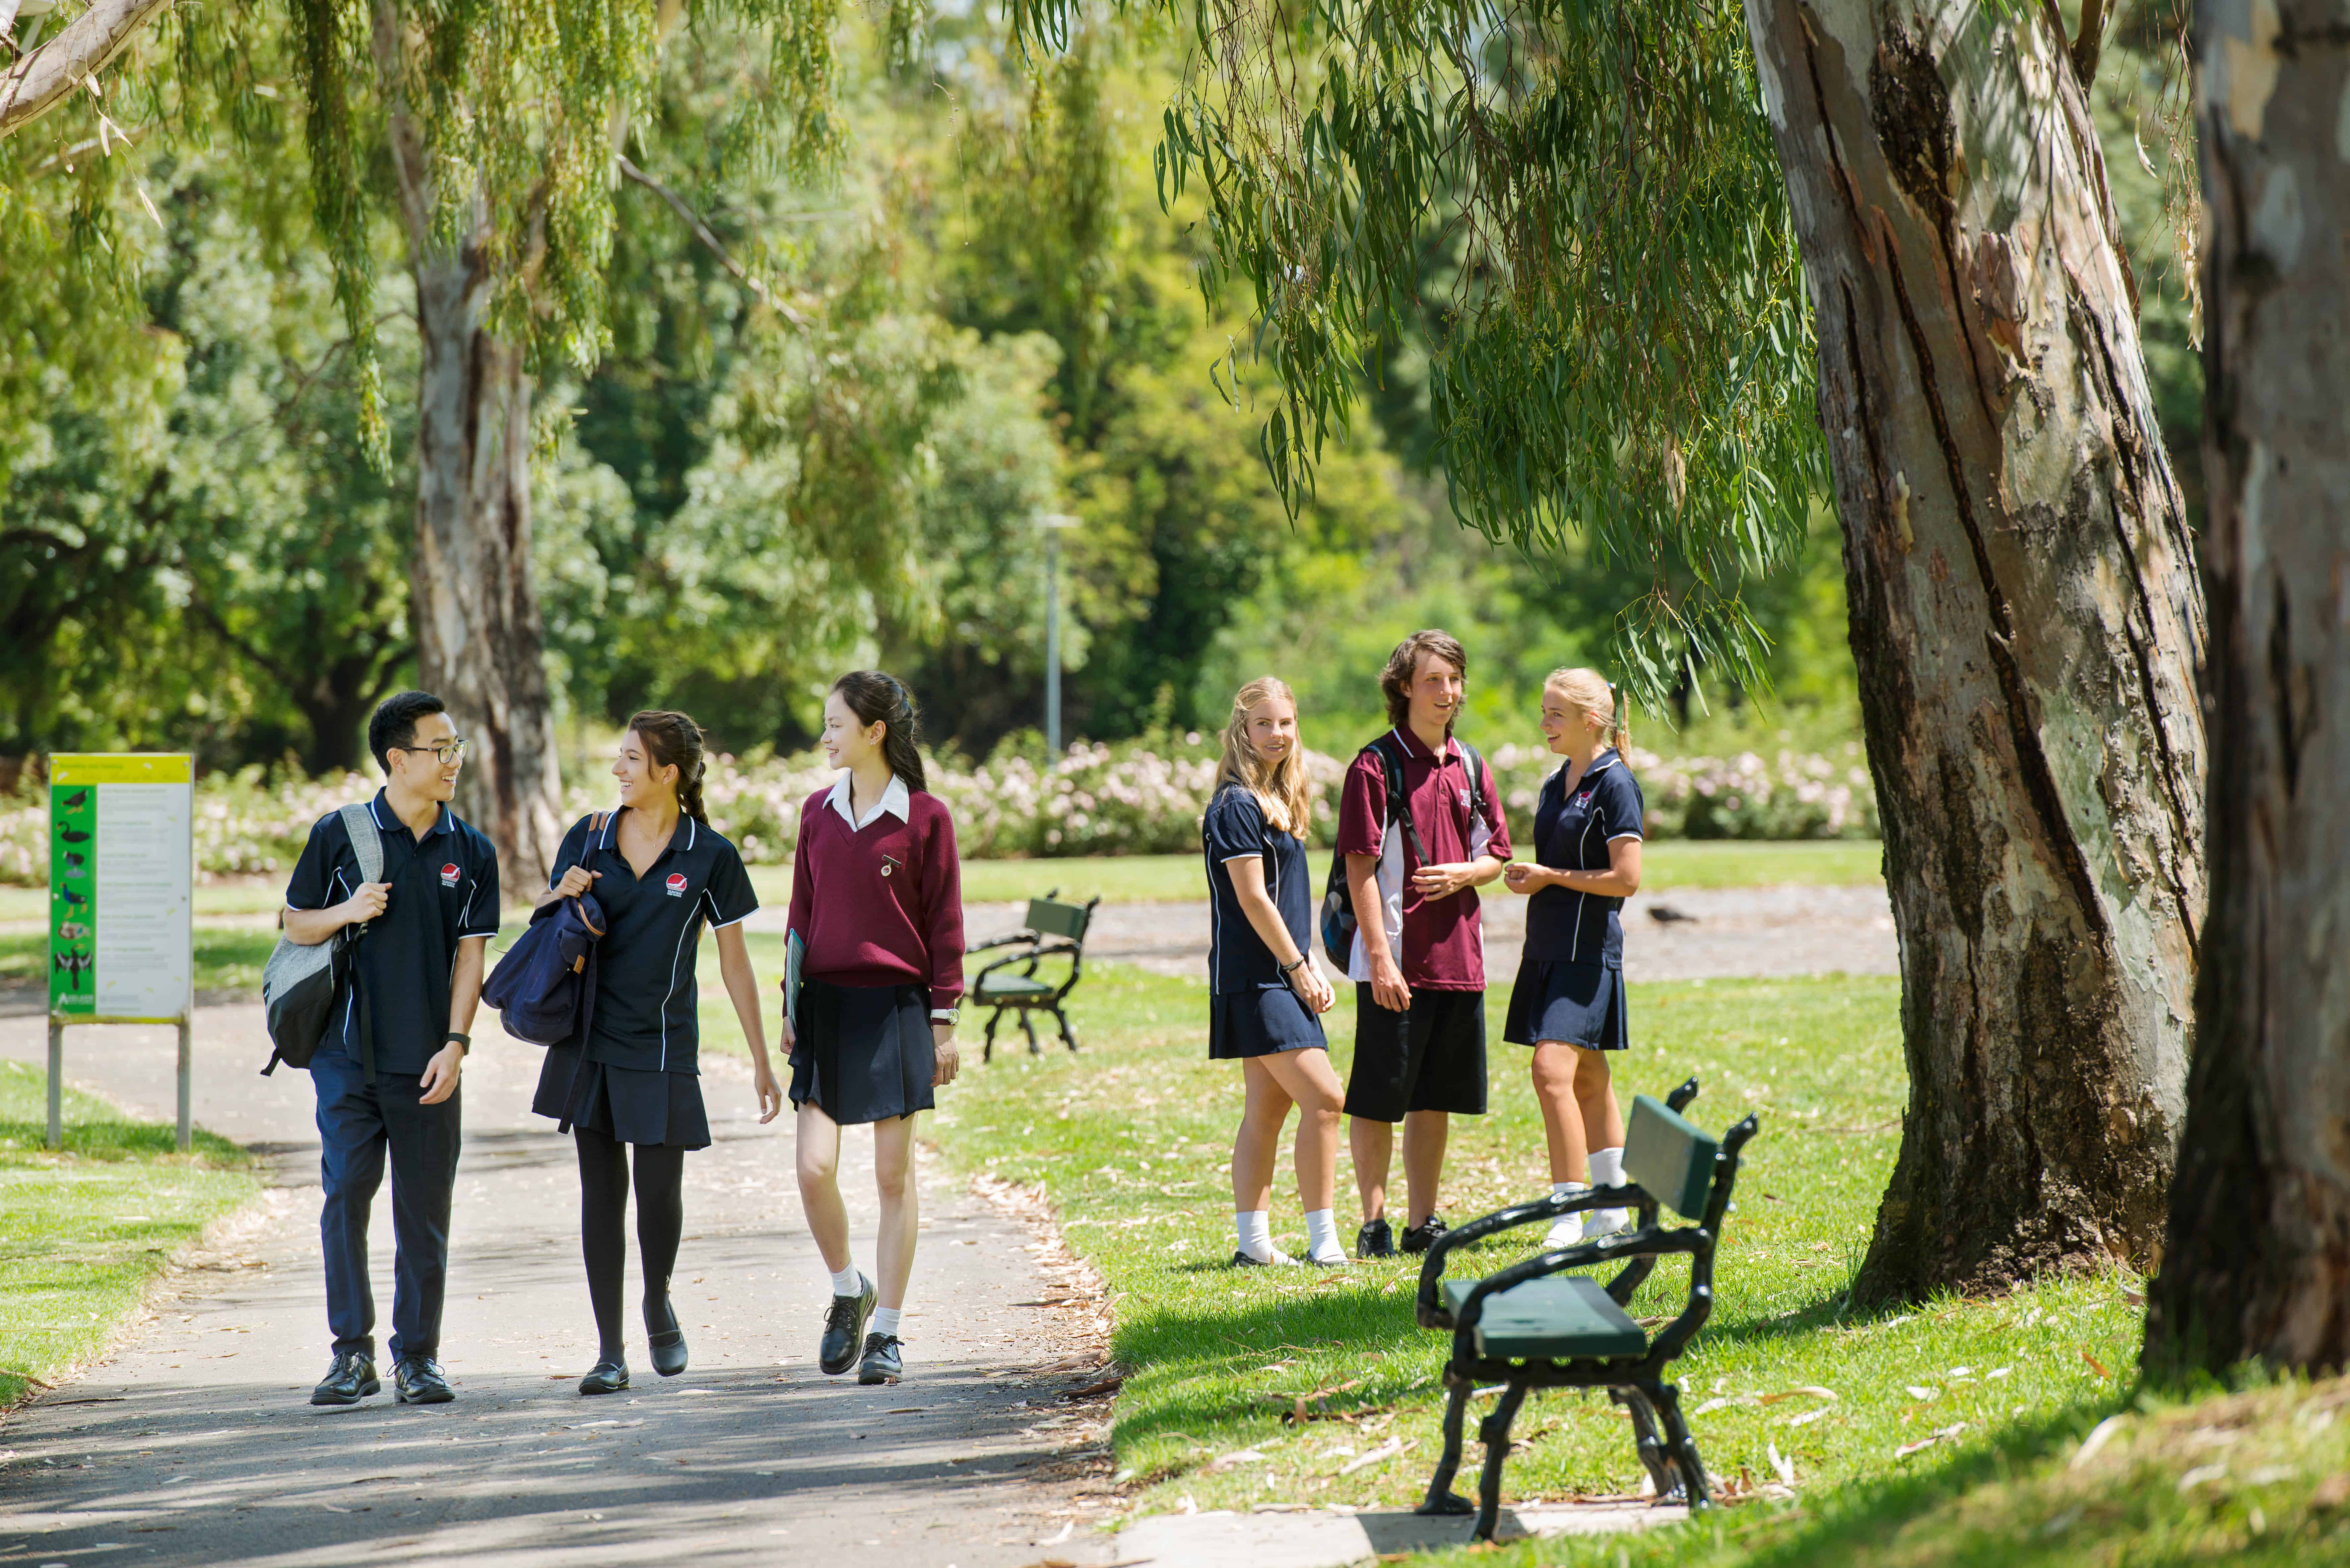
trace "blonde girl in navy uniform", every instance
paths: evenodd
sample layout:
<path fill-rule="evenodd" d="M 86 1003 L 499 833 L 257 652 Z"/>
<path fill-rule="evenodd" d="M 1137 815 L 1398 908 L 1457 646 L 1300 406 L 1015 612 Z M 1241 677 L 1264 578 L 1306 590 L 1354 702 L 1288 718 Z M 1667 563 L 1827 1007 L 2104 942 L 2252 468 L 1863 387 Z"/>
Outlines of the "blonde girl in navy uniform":
<path fill-rule="evenodd" d="M 578 1386 L 582 1396 L 616 1392 L 629 1386 L 622 1310 L 626 1215 L 633 1170 L 643 1290 L 642 1311 L 654 1370 L 667 1377 L 685 1371 L 689 1353 L 668 1293 L 683 1225 L 681 1187 L 683 1155 L 712 1141 L 698 1072 L 697 950 L 705 925 L 714 931 L 721 973 L 750 1049 L 762 1123 L 779 1115 L 783 1096 L 771 1068 L 742 922 L 758 905 L 739 853 L 707 824 L 702 800 L 703 732 L 683 713 L 650 711 L 631 717 L 611 772 L 619 782 L 620 808 L 600 824 L 585 817 L 564 837 L 542 905 L 592 891 L 608 922 L 596 953 L 597 988 L 586 1039 L 549 1049 L 532 1109 L 571 1124 L 580 1171 L 583 1252 L 599 1340 L 598 1362 Z M 582 866 L 593 841 L 594 869 Z"/>
<path fill-rule="evenodd" d="M 1622 755 L 1629 738 L 1611 685 L 1593 670 L 1555 670 L 1544 684 L 1541 729 L 1562 763 L 1542 786 L 1534 821 L 1535 864 L 1512 863 L 1503 874 L 1509 890 L 1531 897 L 1523 961 L 1513 988 L 1504 1037 L 1533 1048 L 1532 1079 L 1544 1118 L 1554 1190 L 1561 1196 L 1622 1182 L 1624 1124 L 1612 1084 L 1607 1054 L 1629 1045 L 1619 909 L 1640 885 L 1644 798 Z M 1615 1232 L 1629 1222 L 1627 1210 L 1607 1209 L 1563 1216 L 1554 1222 L 1545 1245 L 1555 1248 Z"/>
<path fill-rule="evenodd" d="M 1293 1105 L 1301 1112 L 1294 1163 L 1312 1264 L 1346 1265 L 1334 1215 L 1335 1167 L 1345 1095 L 1328 1058 L 1320 1015 L 1333 1004 L 1334 992 L 1311 961 L 1312 888 L 1303 841 L 1313 806 L 1292 691 L 1284 682 L 1268 675 L 1238 691 L 1223 734 L 1216 789 L 1203 818 L 1202 835 L 1211 900 L 1210 1058 L 1242 1062 L 1246 1104 L 1232 1157 L 1236 1239 L 1234 1267 L 1295 1263 L 1271 1243 L 1268 1204 L 1281 1132 Z"/>
<path fill-rule="evenodd" d="M 819 1342 L 819 1369 L 835 1376 L 856 1366 L 860 1385 L 896 1383 L 903 1373 L 899 1323 L 919 1235 L 914 1166 L 915 1117 L 959 1071 L 953 1033 L 962 993 L 964 943 L 954 826 L 947 805 L 926 789 L 916 711 L 905 686 L 889 674 L 867 670 L 840 677 L 827 698 L 821 746 L 842 777 L 805 802 L 795 849 L 788 929 L 804 945 L 798 992 L 782 1030 L 793 1067 L 788 1095 L 796 1110 L 797 1179 L 805 1215 L 832 1281 L 832 1298 Z M 877 1285 L 855 1268 L 837 1174 L 843 1127 L 871 1125 L 878 1199 Z"/>

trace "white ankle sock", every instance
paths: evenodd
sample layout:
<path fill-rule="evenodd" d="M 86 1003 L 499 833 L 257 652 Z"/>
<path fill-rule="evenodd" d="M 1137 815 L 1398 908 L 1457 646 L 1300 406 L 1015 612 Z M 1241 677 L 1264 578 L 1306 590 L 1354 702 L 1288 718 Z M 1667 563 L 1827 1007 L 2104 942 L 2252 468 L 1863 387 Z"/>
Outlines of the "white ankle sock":
<path fill-rule="evenodd" d="M 860 1294 L 862 1289 L 860 1274 L 852 1262 L 846 1269 L 831 1275 L 831 1288 L 833 1295 L 853 1297 Z"/>
<path fill-rule="evenodd" d="M 1620 1147 L 1590 1150 L 1589 1155 L 1589 1171 L 1592 1187 L 1611 1187 L 1622 1185 L 1624 1149 Z"/>
<path fill-rule="evenodd" d="M 902 1308 L 878 1307 L 869 1320 L 868 1334 L 888 1336 L 897 1336 L 901 1317 Z"/>
<path fill-rule="evenodd" d="M 1552 1249 L 1575 1244 L 1582 1240 L 1586 1219 L 1585 1211 L 1576 1211 L 1555 1217 L 1545 1238 L 1545 1248 Z M 1570 1199 L 1589 1189 L 1584 1182 L 1553 1182 L 1552 1190 L 1554 1198 Z"/>
<path fill-rule="evenodd" d="M 1274 1252 L 1270 1235 L 1269 1210 L 1235 1211 L 1236 1239 L 1238 1250 L 1253 1259 L 1262 1262 L 1269 1261 Z"/>
<path fill-rule="evenodd" d="M 1318 1262 L 1344 1262 L 1345 1254 L 1339 1237 L 1334 1209 L 1324 1209 L 1307 1212 L 1305 1217 L 1306 1226 L 1308 1257 Z"/>

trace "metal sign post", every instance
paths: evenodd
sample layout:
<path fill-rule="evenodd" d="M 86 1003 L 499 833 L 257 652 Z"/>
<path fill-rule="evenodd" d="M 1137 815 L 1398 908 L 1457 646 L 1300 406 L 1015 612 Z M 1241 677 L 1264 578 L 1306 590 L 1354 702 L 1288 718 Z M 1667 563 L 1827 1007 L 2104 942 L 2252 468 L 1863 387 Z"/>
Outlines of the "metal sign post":
<path fill-rule="evenodd" d="M 178 1148 L 190 1149 L 192 994 L 192 887 L 193 871 L 192 826 L 192 758 L 187 754 L 54 754 L 49 764 L 51 908 L 48 1031 L 47 1146 L 62 1147 L 63 1030 L 72 1024 L 128 1023 L 177 1025 Z"/>

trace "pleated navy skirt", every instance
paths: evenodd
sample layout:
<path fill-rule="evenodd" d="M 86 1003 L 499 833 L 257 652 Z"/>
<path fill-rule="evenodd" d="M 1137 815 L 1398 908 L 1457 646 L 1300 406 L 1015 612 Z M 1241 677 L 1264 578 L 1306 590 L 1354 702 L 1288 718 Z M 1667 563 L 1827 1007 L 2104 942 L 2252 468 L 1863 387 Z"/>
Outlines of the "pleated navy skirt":
<path fill-rule="evenodd" d="M 699 1078 L 692 1074 L 626 1068 L 582 1059 L 578 1050 L 558 1045 L 547 1051 L 532 1106 L 532 1111 L 625 1143 L 695 1149 L 710 1147 L 712 1139 Z"/>
<path fill-rule="evenodd" d="M 1620 968 L 1586 963 L 1523 960 L 1513 987 L 1504 1032 L 1505 1041 L 1528 1045 L 1558 1041 L 1586 1049 L 1612 1051 L 1628 1048 L 1628 1027 L 1625 984 Z"/>
<path fill-rule="evenodd" d="M 1309 1012 L 1292 988 L 1286 985 L 1217 993 L 1211 996 L 1208 1054 L 1211 1060 L 1243 1059 L 1305 1049 L 1327 1048 L 1321 1020 Z"/>
<path fill-rule="evenodd" d="M 851 987 L 809 978 L 801 981 L 794 1019 L 795 1044 L 792 1053 L 789 1098 L 795 1106 L 812 1103 L 842 1126 L 869 1124 L 934 1108 L 935 1045 L 931 1025 L 928 990 L 919 986 Z"/>

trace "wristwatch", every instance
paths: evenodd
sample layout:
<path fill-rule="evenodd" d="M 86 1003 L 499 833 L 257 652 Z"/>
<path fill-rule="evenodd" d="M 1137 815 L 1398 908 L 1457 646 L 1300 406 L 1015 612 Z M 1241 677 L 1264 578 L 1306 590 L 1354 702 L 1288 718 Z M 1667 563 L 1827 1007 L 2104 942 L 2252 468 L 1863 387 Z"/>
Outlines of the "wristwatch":
<path fill-rule="evenodd" d="M 469 1055 L 471 1043 L 469 1033 L 454 1031 L 450 1031 L 444 1034 L 443 1044 L 456 1044 L 464 1048 L 465 1053 Z"/>
<path fill-rule="evenodd" d="M 931 1014 L 931 1023 L 954 1026 L 959 1021 L 959 1007 L 955 1008 L 933 1009 Z"/>

